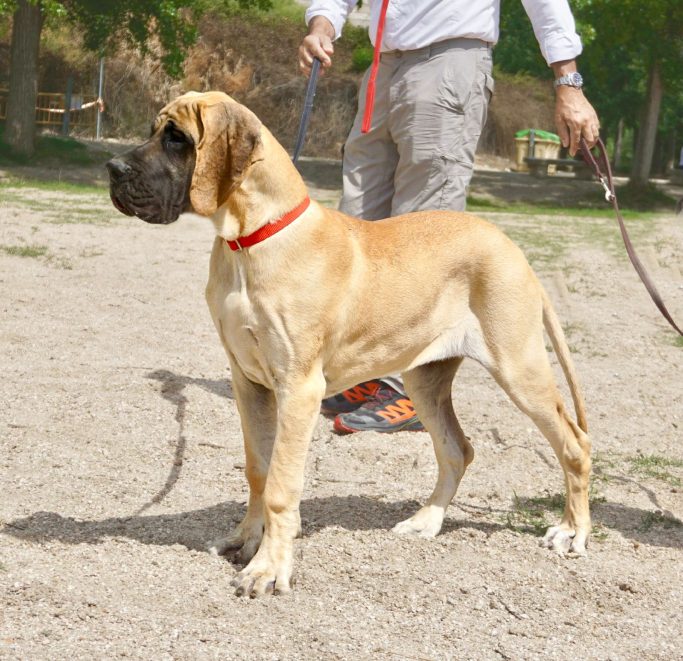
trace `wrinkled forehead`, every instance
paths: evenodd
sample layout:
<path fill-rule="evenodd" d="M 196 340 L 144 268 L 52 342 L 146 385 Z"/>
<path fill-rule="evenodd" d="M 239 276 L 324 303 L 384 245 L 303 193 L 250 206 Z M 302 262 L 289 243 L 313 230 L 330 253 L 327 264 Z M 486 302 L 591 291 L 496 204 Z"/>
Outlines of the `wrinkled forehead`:
<path fill-rule="evenodd" d="M 153 132 L 157 131 L 169 121 L 173 121 L 178 128 L 187 132 L 198 143 L 202 129 L 201 109 L 224 104 L 237 104 L 232 98 L 221 92 L 187 92 L 169 103 L 160 111 L 153 123 Z"/>
<path fill-rule="evenodd" d="M 200 137 L 199 104 L 198 99 L 188 98 L 184 96 L 177 99 L 170 103 L 162 109 L 154 120 L 152 126 L 152 132 L 155 133 L 162 128 L 170 121 L 174 123 L 177 128 L 184 131 L 188 134 L 197 142 Z"/>

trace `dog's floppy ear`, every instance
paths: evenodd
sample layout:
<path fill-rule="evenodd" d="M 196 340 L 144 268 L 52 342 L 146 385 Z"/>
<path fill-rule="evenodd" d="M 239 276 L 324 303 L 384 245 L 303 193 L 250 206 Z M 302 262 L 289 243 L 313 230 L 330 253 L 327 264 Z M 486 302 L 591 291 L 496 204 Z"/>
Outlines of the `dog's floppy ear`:
<path fill-rule="evenodd" d="M 190 201 L 194 212 L 204 216 L 211 216 L 230 194 L 244 179 L 250 166 L 255 162 L 262 159 L 261 124 L 257 117 L 248 109 L 233 101 L 225 101 L 220 103 L 208 104 L 199 103 L 195 113 L 200 135 L 200 139 L 197 145 L 195 167 L 190 190 Z"/>

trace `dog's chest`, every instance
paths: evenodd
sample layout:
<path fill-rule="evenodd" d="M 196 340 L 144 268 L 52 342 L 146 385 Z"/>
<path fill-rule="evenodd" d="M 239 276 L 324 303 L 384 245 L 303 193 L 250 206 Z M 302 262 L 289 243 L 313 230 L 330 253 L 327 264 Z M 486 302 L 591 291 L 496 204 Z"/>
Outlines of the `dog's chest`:
<path fill-rule="evenodd" d="M 256 313 L 247 296 L 242 291 L 234 291 L 227 294 L 218 309 L 218 329 L 223 343 L 226 349 L 234 358 L 242 370 L 249 379 L 268 387 L 272 388 L 273 384 L 272 374 L 262 348 L 263 336 L 263 326 L 259 321 Z"/>
<path fill-rule="evenodd" d="M 223 281 L 210 279 L 207 289 L 207 301 L 213 319 L 226 352 L 234 359 L 248 378 L 267 387 L 272 388 L 273 382 L 272 372 L 263 349 L 265 338 L 265 327 L 262 319 L 252 302 L 244 280 L 237 273 L 235 276 Z"/>

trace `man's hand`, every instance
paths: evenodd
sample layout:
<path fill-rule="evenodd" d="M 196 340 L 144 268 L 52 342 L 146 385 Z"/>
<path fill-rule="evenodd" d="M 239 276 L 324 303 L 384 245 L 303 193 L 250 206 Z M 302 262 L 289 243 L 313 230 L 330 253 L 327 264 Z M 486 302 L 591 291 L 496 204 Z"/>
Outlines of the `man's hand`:
<path fill-rule="evenodd" d="M 566 85 L 561 85 L 556 88 L 556 99 L 555 122 L 563 147 L 569 147 L 569 152 L 573 157 L 578 150 L 581 137 L 585 139 L 589 147 L 593 146 L 599 137 L 600 122 L 594 109 L 584 95 L 582 90 Z M 575 60 L 569 60 L 553 63 L 552 66 L 556 79 L 577 70 Z"/>
<path fill-rule="evenodd" d="M 321 74 L 332 65 L 331 55 L 334 51 L 332 41 L 335 35 L 334 28 L 327 18 L 320 16 L 316 16 L 309 22 L 309 33 L 302 42 L 299 48 L 299 57 L 298 59 L 300 71 L 308 77 L 311 72 L 311 66 L 315 57 L 321 60 L 323 67 Z"/>
<path fill-rule="evenodd" d="M 600 122 L 594 109 L 588 101 L 581 90 L 568 86 L 558 86 L 556 93 L 555 123 L 563 146 L 569 148 L 569 153 L 574 157 L 579 147 L 579 141 L 582 136 L 590 148 L 595 144 L 599 136 Z"/>

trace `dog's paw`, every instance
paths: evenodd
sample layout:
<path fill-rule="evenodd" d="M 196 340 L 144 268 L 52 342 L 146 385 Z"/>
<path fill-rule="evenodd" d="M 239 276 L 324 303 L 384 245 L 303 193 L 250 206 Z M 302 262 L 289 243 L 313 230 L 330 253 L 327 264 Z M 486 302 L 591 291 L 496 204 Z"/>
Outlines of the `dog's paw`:
<path fill-rule="evenodd" d="M 410 518 L 395 525 L 392 530 L 395 534 L 417 536 L 427 538 L 433 538 L 438 534 L 441 528 L 443 520 L 443 509 L 435 506 L 425 506 Z"/>
<path fill-rule="evenodd" d="M 540 545 L 553 550 L 560 555 L 586 556 L 586 535 L 582 534 L 577 534 L 573 529 L 560 525 L 548 529 Z"/>
<path fill-rule="evenodd" d="M 291 589 L 290 584 L 291 564 L 285 561 L 275 562 L 270 558 L 271 554 L 266 551 L 261 550 L 245 568 L 231 581 L 231 585 L 236 588 L 235 595 L 240 596 L 248 595 L 251 599 L 268 594 L 279 595 L 288 593 Z"/>
<path fill-rule="evenodd" d="M 224 555 L 229 555 L 233 556 L 233 560 L 241 564 L 246 564 L 255 556 L 261 543 L 263 535 L 263 523 L 259 521 L 249 522 L 245 520 L 233 531 L 227 536 L 214 541 L 209 545 L 208 549 L 211 554 L 219 556 Z"/>

